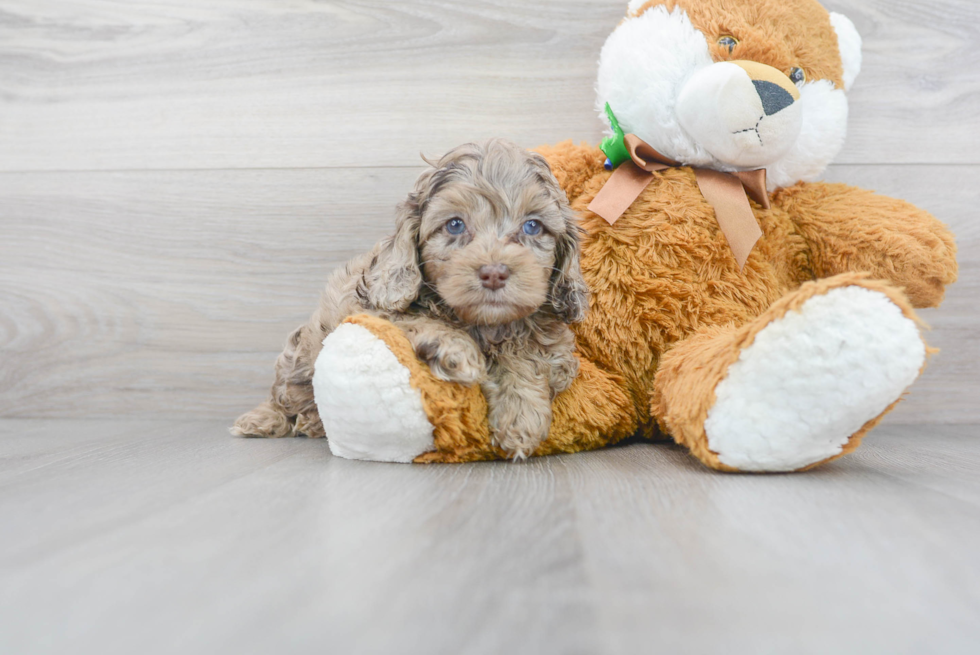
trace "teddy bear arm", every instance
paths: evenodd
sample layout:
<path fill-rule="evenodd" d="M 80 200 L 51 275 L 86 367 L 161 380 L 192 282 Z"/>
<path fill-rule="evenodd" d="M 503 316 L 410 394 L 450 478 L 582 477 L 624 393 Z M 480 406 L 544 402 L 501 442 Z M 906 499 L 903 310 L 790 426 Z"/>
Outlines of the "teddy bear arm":
<path fill-rule="evenodd" d="M 333 453 L 342 457 L 377 461 L 418 462 L 462 462 L 497 459 L 507 456 L 494 443 L 489 427 L 487 402 L 478 385 L 467 386 L 440 380 L 416 355 L 405 333 L 391 322 L 373 316 L 359 315 L 350 317 L 325 339 L 314 373 L 313 386 L 320 415 Z M 552 402 L 553 418 L 548 439 L 532 454 L 541 455 L 575 452 L 600 448 L 629 436 L 637 429 L 637 411 L 623 380 L 580 357 L 578 377 Z"/>
<path fill-rule="evenodd" d="M 556 396 L 552 403 L 552 422 L 548 437 L 531 455 L 542 456 L 593 450 L 614 444 L 632 435 L 637 430 L 637 414 L 631 398 L 626 392 L 623 381 L 587 360 L 581 360 L 578 375 L 569 388 Z M 425 405 L 429 420 L 434 428 L 434 450 L 420 455 L 415 461 L 421 463 L 450 463 L 503 458 L 507 456 L 493 441 L 486 416 L 487 404 L 477 387 L 466 388 L 439 381 L 429 381 Z"/>
<path fill-rule="evenodd" d="M 637 413 L 630 395 L 626 391 L 623 380 L 601 369 L 589 360 L 580 359 L 578 375 L 569 388 L 557 395 L 552 404 L 553 418 L 549 435 L 534 454 L 538 456 L 592 450 L 611 445 L 632 435 L 637 429 Z"/>
<path fill-rule="evenodd" d="M 907 202 L 842 184 L 814 183 L 802 184 L 777 192 L 772 203 L 787 211 L 809 246 L 813 272 L 818 279 L 849 272 L 866 272 L 904 288 L 914 307 L 934 307 L 941 303 L 947 286 L 957 279 L 956 247 L 953 236 L 944 224 L 927 212 Z"/>

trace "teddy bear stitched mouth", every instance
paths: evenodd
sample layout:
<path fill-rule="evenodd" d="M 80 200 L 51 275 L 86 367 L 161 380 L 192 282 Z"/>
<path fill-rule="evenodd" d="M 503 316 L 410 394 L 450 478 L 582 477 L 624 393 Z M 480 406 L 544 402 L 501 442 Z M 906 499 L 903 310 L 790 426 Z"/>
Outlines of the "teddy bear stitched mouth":
<path fill-rule="evenodd" d="M 753 127 L 732 132 L 733 135 L 749 132 L 755 132 L 761 146 L 766 146 L 758 127 L 767 116 L 771 116 L 793 105 L 796 99 L 784 89 L 775 83 L 762 80 L 753 80 L 752 82 L 761 101 L 764 113 Z"/>
<path fill-rule="evenodd" d="M 758 128 L 761 123 L 767 116 L 761 116 L 757 122 L 754 127 L 749 128 L 732 132 L 733 136 L 734 135 L 740 134 L 748 132 L 754 132 L 759 140 L 761 146 L 765 146 L 764 142 Z"/>

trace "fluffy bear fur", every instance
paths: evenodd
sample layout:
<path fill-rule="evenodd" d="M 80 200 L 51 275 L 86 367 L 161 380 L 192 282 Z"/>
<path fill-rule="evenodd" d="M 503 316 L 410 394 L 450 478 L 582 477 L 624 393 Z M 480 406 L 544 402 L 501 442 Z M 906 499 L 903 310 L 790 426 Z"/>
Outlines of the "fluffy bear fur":
<path fill-rule="evenodd" d="M 586 209 L 612 174 L 603 167 L 607 156 L 596 146 L 569 142 L 540 148 L 574 208 L 583 215 L 582 271 L 591 293 L 591 313 L 575 329 L 581 366 L 579 379 L 555 400 L 551 435 L 535 455 L 599 448 L 633 435 L 654 439 L 669 436 L 685 446 L 708 467 L 724 471 L 805 469 L 848 453 L 900 398 L 901 391 L 858 408 L 840 408 L 859 423 L 853 433 L 826 445 L 810 458 L 791 457 L 751 466 L 728 465 L 706 426 L 720 385 L 760 336 L 788 329 L 782 321 L 816 299 L 834 311 L 849 311 L 834 299 L 872 297 L 894 309 L 888 313 L 906 336 L 887 350 L 859 362 L 869 372 L 884 359 L 904 362 L 895 379 L 912 380 L 921 368 L 925 347 L 914 325 L 913 307 L 936 307 L 957 275 L 954 236 L 932 215 L 905 202 L 846 185 L 800 182 L 822 172 L 839 147 L 838 124 L 826 129 L 829 150 L 806 145 L 820 140 L 820 124 L 808 135 L 805 119 L 800 145 L 769 169 L 777 171 L 769 210 L 751 202 L 763 234 L 741 271 L 712 210 L 700 192 L 692 168 L 680 167 L 663 170 L 613 226 Z M 651 12 L 694 27 L 702 35 L 707 63 L 736 59 L 757 61 L 787 73 L 802 66 L 807 79 L 799 84 L 804 99 L 809 88 L 841 98 L 860 67 L 859 41 L 849 20 L 832 16 L 813 0 L 633 0 L 624 25 Z M 427 415 L 435 429 L 434 450 L 420 455 L 416 462 L 456 462 L 500 457 L 491 445 L 479 393 L 436 381 L 406 350 L 402 339 L 374 319 L 370 329 L 403 356 L 398 359 L 413 372 L 413 387 L 421 390 Z M 890 324 L 863 322 L 856 333 L 836 333 L 832 320 L 818 336 L 828 351 L 802 354 L 794 366 L 809 384 L 838 384 L 831 362 L 845 362 L 832 351 L 838 346 L 861 360 L 861 343 Z M 704 166 L 696 147 L 686 149 L 683 134 L 657 142 L 659 131 L 675 129 L 671 121 L 620 106 L 620 122 L 676 160 Z M 738 45 L 730 49 L 719 44 L 720 36 L 736 36 Z M 799 335 L 801 345 L 812 337 L 804 329 Z M 803 426 L 808 417 L 803 413 L 794 418 Z M 600 102 L 607 89 L 600 78 Z M 735 454 L 727 461 L 746 461 Z"/>

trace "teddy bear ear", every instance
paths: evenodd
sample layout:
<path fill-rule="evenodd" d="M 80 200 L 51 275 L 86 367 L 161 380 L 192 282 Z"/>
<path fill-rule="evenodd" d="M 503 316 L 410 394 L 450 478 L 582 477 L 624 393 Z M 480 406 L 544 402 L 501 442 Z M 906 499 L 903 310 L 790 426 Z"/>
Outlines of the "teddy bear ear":
<path fill-rule="evenodd" d="M 862 40 L 852 21 L 843 14 L 831 12 L 830 19 L 837 35 L 840 53 L 843 65 L 843 79 L 845 91 L 849 91 L 861 70 L 862 60 Z"/>

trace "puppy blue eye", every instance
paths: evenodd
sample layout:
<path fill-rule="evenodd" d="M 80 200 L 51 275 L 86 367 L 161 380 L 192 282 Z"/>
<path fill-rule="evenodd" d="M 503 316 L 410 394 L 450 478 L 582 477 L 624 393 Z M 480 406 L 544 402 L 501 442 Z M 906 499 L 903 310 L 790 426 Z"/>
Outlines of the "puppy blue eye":
<path fill-rule="evenodd" d="M 539 235 L 542 231 L 542 225 L 540 221 L 532 219 L 525 222 L 522 229 L 524 233 L 530 236 L 535 236 Z"/>
<path fill-rule="evenodd" d="M 449 234 L 453 235 L 457 235 L 461 234 L 465 231 L 466 227 L 464 221 L 458 218 L 453 218 L 446 223 L 446 230 Z"/>

